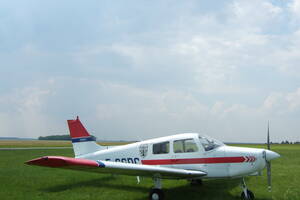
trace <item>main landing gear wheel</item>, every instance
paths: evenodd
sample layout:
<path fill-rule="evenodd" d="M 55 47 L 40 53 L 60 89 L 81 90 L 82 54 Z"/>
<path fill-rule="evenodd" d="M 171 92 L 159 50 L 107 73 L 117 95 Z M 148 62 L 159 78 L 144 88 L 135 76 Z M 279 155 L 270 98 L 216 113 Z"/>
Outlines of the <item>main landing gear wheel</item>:
<path fill-rule="evenodd" d="M 163 200 L 164 198 L 164 194 L 162 190 L 160 189 L 152 189 L 150 192 L 149 196 L 149 200 Z"/>
<path fill-rule="evenodd" d="M 163 200 L 164 198 L 164 194 L 162 190 L 161 191 L 162 186 L 161 179 L 158 177 L 154 177 L 153 180 L 154 184 L 154 188 L 150 191 L 149 198 L 151 200 Z"/>
<path fill-rule="evenodd" d="M 246 191 L 247 195 L 247 198 L 244 191 L 241 193 L 241 199 L 244 200 L 254 200 L 254 196 L 253 192 L 247 189 Z"/>
<path fill-rule="evenodd" d="M 202 179 L 191 179 L 190 181 L 190 185 L 193 186 L 201 186 L 203 184 Z"/>

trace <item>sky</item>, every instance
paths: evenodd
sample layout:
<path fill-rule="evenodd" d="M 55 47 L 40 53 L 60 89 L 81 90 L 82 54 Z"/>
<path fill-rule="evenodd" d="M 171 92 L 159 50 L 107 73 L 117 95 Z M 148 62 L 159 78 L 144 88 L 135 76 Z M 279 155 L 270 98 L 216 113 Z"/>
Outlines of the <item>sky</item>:
<path fill-rule="evenodd" d="M 68 134 L 67 119 L 74 119 L 78 115 L 89 132 L 101 140 L 139 140 L 187 132 L 195 132 L 208 135 L 226 142 L 266 142 L 268 119 L 270 122 L 271 141 L 279 142 L 283 140 L 300 141 L 300 0 L 249 0 L 206 1 L 202 0 L 178 1 L 117 0 L 63 1 L 54 0 L 48 1 L 29 0 L 21 1 L 0 1 L 0 137 L 35 137 L 56 134 Z"/>

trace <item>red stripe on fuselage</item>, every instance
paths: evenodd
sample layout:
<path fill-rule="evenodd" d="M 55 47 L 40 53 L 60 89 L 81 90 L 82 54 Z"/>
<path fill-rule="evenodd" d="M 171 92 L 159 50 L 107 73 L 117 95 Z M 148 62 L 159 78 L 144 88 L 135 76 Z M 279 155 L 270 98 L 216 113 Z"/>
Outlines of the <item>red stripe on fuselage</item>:
<path fill-rule="evenodd" d="M 241 163 L 245 161 L 245 158 L 243 157 L 214 157 L 210 158 L 195 158 L 177 159 L 168 159 L 150 160 L 141 160 L 142 164 L 147 165 L 165 165 L 184 164 L 205 164 L 230 163 Z"/>

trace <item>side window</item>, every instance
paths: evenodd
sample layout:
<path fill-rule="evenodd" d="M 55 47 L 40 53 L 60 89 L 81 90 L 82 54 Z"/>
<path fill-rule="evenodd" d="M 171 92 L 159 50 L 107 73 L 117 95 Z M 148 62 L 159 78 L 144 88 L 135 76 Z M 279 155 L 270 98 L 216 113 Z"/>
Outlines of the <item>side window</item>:
<path fill-rule="evenodd" d="M 153 154 L 165 154 L 169 153 L 169 151 L 170 147 L 169 142 L 161 142 L 163 143 L 159 143 L 153 144 Z"/>
<path fill-rule="evenodd" d="M 181 140 L 178 140 L 174 141 L 173 146 L 174 153 L 183 153 L 192 152 L 196 152 L 198 151 L 198 147 L 197 146 L 193 139 L 185 139 Z"/>

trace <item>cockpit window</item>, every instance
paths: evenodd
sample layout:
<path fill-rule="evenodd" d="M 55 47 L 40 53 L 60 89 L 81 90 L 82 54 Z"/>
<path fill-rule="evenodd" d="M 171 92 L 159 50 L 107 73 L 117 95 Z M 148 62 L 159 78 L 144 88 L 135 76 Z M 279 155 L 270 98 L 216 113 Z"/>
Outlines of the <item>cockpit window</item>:
<path fill-rule="evenodd" d="M 202 144 L 205 150 L 205 151 L 209 151 L 214 149 L 220 146 L 225 145 L 223 143 L 211 138 L 202 136 L 199 136 L 200 143 Z"/>
<path fill-rule="evenodd" d="M 180 153 L 197 152 L 198 150 L 198 148 L 196 144 L 193 139 L 181 139 L 183 140 L 178 140 L 174 141 L 173 146 L 174 153 Z"/>
<path fill-rule="evenodd" d="M 169 142 L 163 142 L 159 143 L 153 144 L 153 154 L 165 154 L 169 153 L 169 149 L 170 147 Z"/>

